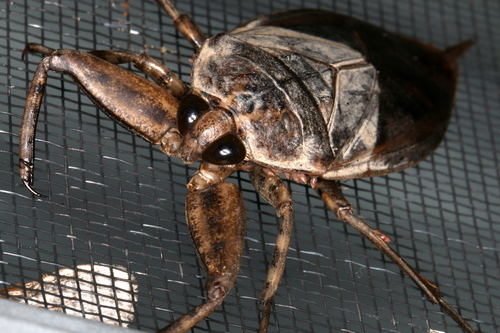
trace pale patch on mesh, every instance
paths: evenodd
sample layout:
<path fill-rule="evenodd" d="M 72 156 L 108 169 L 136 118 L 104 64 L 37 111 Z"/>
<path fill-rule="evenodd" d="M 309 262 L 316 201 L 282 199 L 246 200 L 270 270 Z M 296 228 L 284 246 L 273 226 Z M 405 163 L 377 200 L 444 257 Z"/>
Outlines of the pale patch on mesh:
<path fill-rule="evenodd" d="M 116 265 L 111 267 L 97 264 L 91 265 L 80 265 L 75 268 L 65 268 L 53 273 L 43 275 L 42 279 L 19 284 L 0 291 L 0 297 L 31 305 L 88 319 L 118 326 L 126 326 L 133 321 L 135 311 L 133 306 L 137 301 L 137 284 L 134 276 L 127 271 L 125 267 Z"/>

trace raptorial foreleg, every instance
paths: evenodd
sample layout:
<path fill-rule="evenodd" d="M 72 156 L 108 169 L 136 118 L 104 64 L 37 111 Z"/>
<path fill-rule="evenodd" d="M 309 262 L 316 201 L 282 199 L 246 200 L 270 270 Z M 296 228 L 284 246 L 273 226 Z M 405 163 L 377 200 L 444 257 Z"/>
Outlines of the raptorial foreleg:
<path fill-rule="evenodd" d="M 28 189 L 35 195 L 41 195 L 32 187 L 33 183 L 34 145 L 37 121 L 49 71 L 51 70 L 67 74 L 71 77 L 94 103 L 98 107 L 111 118 L 127 129 L 151 143 L 160 146 L 162 151 L 171 156 L 175 156 L 181 143 L 181 138 L 177 128 L 177 121 L 176 117 L 179 104 L 179 100 L 164 88 L 143 77 L 86 52 L 64 49 L 56 51 L 38 44 L 29 44 L 23 54 L 27 52 L 36 52 L 49 55 L 42 59 L 36 70 L 28 93 L 24 111 L 19 142 L 19 158 L 21 178 Z"/>

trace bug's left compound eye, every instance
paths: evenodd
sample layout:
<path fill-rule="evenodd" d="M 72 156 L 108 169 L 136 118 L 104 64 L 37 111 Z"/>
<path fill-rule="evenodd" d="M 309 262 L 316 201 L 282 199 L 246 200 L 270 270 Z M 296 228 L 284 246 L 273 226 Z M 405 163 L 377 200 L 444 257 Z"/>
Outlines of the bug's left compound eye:
<path fill-rule="evenodd" d="M 218 165 L 224 165 L 237 164 L 243 161 L 246 155 L 246 151 L 245 147 L 241 141 L 236 135 L 230 133 L 223 136 L 212 143 L 204 150 L 202 155 L 202 159 L 207 162 Z"/>
<path fill-rule="evenodd" d="M 181 100 L 177 114 L 178 129 L 181 135 L 185 135 L 193 125 L 199 117 L 209 109 L 208 103 L 203 99 L 197 95 L 193 94 L 189 94 Z"/>

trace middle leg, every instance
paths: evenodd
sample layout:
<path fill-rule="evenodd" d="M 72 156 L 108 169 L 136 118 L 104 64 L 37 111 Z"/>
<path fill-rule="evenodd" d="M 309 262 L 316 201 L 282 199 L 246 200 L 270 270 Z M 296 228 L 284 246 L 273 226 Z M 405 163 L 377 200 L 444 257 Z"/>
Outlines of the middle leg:
<path fill-rule="evenodd" d="M 271 305 L 284 271 L 286 262 L 286 258 L 290 242 L 293 223 L 293 208 L 291 194 L 288 188 L 278 175 L 270 175 L 264 172 L 263 169 L 255 169 L 250 174 L 250 179 L 257 192 L 273 206 L 278 217 L 282 219 L 278 234 L 276 240 L 272 261 L 268 269 L 266 280 L 261 295 L 261 301 L 262 311 L 259 329 L 259 333 L 265 333 L 268 327 L 271 309 Z"/>

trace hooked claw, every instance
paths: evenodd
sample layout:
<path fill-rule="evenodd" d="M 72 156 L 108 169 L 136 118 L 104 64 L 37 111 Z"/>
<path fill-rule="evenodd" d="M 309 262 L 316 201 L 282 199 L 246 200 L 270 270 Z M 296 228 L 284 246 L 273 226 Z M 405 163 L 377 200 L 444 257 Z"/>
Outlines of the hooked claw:
<path fill-rule="evenodd" d="M 26 188 L 34 195 L 38 197 L 45 197 L 47 196 L 43 195 L 35 190 L 32 186 L 32 182 L 27 181 L 29 180 L 24 180 L 23 178 L 23 182 Z"/>
<path fill-rule="evenodd" d="M 36 191 L 33 187 L 33 167 L 34 169 L 33 163 L 20 159 L 19 161 L 20 175 L 23 182 L 26 188 L 34 195 L 38 197 L 47 197 Z"/>

